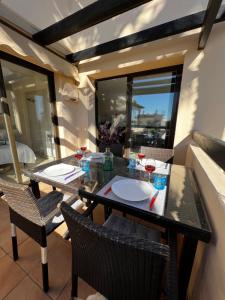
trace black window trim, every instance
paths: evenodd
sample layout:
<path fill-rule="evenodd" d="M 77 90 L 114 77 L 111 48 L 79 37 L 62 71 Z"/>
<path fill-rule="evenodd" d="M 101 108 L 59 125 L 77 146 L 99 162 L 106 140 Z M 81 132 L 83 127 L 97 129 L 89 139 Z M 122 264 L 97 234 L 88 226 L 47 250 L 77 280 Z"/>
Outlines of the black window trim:
<path fill-rule="evenodd" d="M 22 59 L 16 56 L 10 54 L 1 50 L 0 51 L 0 60 L 4 60 L 15 64 L 31 70 L 42 74 L 46 75 L 48 80 L 49 98 L 51 106 L 51 119 L 53 127 L 55 127 L 54 134 L 54 139 L 56 154 L 56 158 L 60 158 L 61 154 L 60 153 L 60 140 L 58 132 L 58 119 L 56 107 L 56 98 L 55 85 L 54 72 L 51 71 L 40 66 L 34 64 L 28 61 Z"/>
<path fill-rule="evenodd" d="M 127 120 L 130 120 L 131 109 L 132 89 L 132 81 L 134 77 L 149 75 L 159 74 L 168 72 L 172 72 L 172 75 L 177 75 L 172 77 L 172 80 L 175 80 L 174 84 L 171 84 L 171 92 L 174 92 L 174 101 L 171 116 L 170 134 L 167 143 L 167 148 L 172 150 L 174 146 L 174 142 L 176 126 L 178 107 L 180 92 L 182 77 L 183 68 L 183 64 L 178 64 L 180 65 L 176 65 L 165 67 L 159 68 L 145 71 L 130 73 L 108 77 L 97 79 L 95 81 L 95 120 L 96 128 L 98 128 L 98 99 L 97 95 L 98 87 L 98 82 L 115 79 L 118 78 L 122 78 L 126 77 L 127 79 Z M 125 148 L 130 148 L 129 141 L 130 134 L 131 128 L 131 124 L 128 124 L 128 128 L 126 136 Z M 96 138 L 96 145 L 98 145 L 98 135 Z"/>

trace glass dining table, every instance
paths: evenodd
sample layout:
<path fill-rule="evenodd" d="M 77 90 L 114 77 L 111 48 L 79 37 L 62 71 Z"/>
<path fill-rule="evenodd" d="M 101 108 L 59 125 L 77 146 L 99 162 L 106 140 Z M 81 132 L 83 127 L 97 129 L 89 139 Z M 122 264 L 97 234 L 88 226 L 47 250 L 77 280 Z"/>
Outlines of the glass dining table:
<path fill-rule="evenodd" d="M 90 170 L 81 176 L 66 184 L 61 182 L 57 182 L 51 178 L 45 178 L 39 175 L 39 172 L 50 166 L 62 163 L 77 166 L 79 162 L 72 156 L 71 156 L 43 165 L 23 171 L 30 179 L 32 189 L 36 197 L 40 197 L 40 193 L 38 183 L 43 182 L 57 188 L 61 188 L 63 192 L 78 193 L 81 197 L 100 204 L 104 205 L 106 212 L 115 209 L 127 214 L 129 214 L 149 222 L 160 226 L 166 230 L 170 230 L 183 235 L 183 244 L 179 262 L 178 279 L 179 295 L 179 299 L 185 299 L 193 265 L 198 243 L 200 241 L 209 243 L 211 238 L 212 233 L 204 203 L 197 181 L 193 172 L 190 168 L 174 164 L 170 165 L 170 169 L 167 180 L 167 186 L 165 198 L 165 205 L 161 214 L 156 213 L 150 209 L 140 207 L 129 201 L 118 201 L 101 192 L 103 188 L 117 176 L 147 181 L 149 177 L 144 171 L 128 168 L 128 159 L 114 157 L 114 166 L 112 171 L 104 171 L 102 163 L 92 161 L 90 165 Z"/>

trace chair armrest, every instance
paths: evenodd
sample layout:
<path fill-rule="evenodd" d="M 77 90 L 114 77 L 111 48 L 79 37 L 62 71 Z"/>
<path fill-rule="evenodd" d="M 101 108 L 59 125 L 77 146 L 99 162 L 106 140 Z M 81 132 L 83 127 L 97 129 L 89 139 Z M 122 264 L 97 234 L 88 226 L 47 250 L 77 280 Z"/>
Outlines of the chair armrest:
<path fill-rule="evenodd" d="M 67 204 L 71 206 L 71 205 L 79 199 L 78 195 L 72 195 L 72 196 L 67 199 L 68 200 L 61 201 L 56 205 L 55 209 L 54 209 L 48 214 L 44 217 L 42 217 L 42 218 L 46 224 L 54 218 L 54 216 L 59 215 L 57 214 L 61 214 L 60 207 L 60 206 L 62 202 L 66 202 Z"/>
<path fill-rule="evenodd" d="M 98 203 L 96 202 L 92 202 L 85 211 L 82 215 L 86 217 L 90 216 L 95 208 L 97 207 Z"/>

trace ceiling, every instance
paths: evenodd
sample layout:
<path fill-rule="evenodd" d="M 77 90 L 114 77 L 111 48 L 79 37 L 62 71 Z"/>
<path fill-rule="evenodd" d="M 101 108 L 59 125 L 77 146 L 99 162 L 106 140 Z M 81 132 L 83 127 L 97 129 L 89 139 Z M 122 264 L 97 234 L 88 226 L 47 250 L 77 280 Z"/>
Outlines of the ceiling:
<path fill-rule="evenodd" d="M 208 0 L 153 0 L 136 8 L 91 27 L 55 43 L 50 46 L 65 55 L 85 49 L 99 44 L 143 30 L 150 27 L 194 13 L 206 9 Z M 30 33 L 33 34 L 47 27 L 94 2 L 93 0 L 32 0 L 0 0 L 0 15 Z"/>

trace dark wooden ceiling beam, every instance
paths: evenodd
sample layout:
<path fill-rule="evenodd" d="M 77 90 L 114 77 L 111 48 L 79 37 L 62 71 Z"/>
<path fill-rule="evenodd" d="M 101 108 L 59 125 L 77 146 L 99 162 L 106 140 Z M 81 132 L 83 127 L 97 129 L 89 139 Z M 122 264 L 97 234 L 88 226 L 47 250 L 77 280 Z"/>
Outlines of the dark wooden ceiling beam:
<path fill-rule="evenodd" d="M 171 36 L 182 33 L 187 31 L 201 27 L 203 23 L 205 15 L 205 10 L 197 13 L 180 18 L 148 29 L 120 38 L 101 44 L 96 46 L 67 55 L 66 57 L 70 62 L 74 63 L 78 63 L 79 61 L 106 54 L 116 51 L 146 43 L 154 41 Z M 225 21 L 225 13 L 223 10 L 220 15 L 215 21 L 215 23 Z"/>
<path fill-rule="evenodd" d="M 44 45 L 48 45 L 58 41 L 64 38 L 72 35 L 97 24 L 134 8 L 153 0 L 98 0 L 91 4 L 78 11 L 54 24 L 40 31 L 33 35 L 33 38 L 38 42 Z"/>
<path fill-rule="evenodd" d="M 218 13 L 222 2 L 222 0 L 209 0 L 203 23 L 202 30 L 200 34 L 198 45 L 198 49 L 200 50 L 205 48 L 206 44 L 208 39 L 214 23 L 216 19 Z"/>

